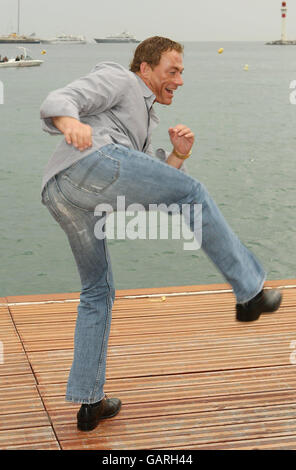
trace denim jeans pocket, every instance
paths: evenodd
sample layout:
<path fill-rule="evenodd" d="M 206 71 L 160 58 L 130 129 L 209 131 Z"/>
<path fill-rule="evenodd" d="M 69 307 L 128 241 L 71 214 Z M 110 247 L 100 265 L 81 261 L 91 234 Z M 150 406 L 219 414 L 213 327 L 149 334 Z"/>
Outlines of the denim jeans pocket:
<path fill-rule="evenodd" d="M 61 180 L 66 182 L 75 188 L 86 192 L 98 194 L 102 192 L 119 178 L 120 162 L 99 150 L 80 160 L 64 171 L 60 176 Z"/>
<path fill-rule="evenodd" d="M 117 159 L 105 154 L 100 149 L 75 163 L 70 167 L 60 173 L 56 176 L 56 183 L 60 196 L 64 202 L 71 205 L 72 207 L 88 211 L 92 211 L 108 188 L 118 180 L 120 172 L 120 163 Z"/>

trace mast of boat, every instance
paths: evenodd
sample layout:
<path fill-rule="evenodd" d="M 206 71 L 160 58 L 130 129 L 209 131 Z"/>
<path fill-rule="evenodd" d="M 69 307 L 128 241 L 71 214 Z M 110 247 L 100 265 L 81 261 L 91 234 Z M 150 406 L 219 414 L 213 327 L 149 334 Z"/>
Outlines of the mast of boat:
<path fill-rule="evenodd" d="M 17 15 L 18 19 L 18 24 L 17 33 L 19 36 L 20 32 L 20 0 L 18 0 L 18 17 Z"/>

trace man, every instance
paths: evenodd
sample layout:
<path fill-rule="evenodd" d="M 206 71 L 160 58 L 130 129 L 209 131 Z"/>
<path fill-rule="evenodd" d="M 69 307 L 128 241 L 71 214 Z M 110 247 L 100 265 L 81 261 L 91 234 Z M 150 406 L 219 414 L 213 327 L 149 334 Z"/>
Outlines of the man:
<path fill-rule="evenodd" d="M 129 71 L 120 65 L 110 62 L 98 64 L 90 74 L 63 88 L 50 93 L 40 109 L 44 129 L 52 134 L 62 133 L 64 137 L 47 165 L 42 186 L 42 201 L 67 235 L 79 272 L 82 286 L 75 333 L 74 358 L 68 381 L 66 400 L 82 404 L 77 416 L 79 430 L 93 430 L 101 419 L 117 415 L 121 405 L 120 399 L 107 399 L 104 392 L 106 356 L 112 309 L 115 293 L 109 256 L 105 238 L 101 239 L 96 238 L 94 228 L 98 218 L 93 211 L 99 203 L 109 204 L 116 210 L 117 195 L 125 195 L 126 208 L 130 203 L 141 203 L 146 209 L 151 204 L 186 204 L 190 206 L 190 228 L 194 232 L 193 208 L 197 204 L 202 204 L 202 247 L 233 288 L 236 299 L 237 321 L 256 321 L 262 312 L 276 311 L 281 303 L 281 293 L 276 290 L 263 291 L 265 272 L 256 258 L 239 240 L 229 227 L 204 186 L 199 182 L 183 172 L 183 161 L 190 156 L 195 134 L 185 125 L 179 124 L 168 129 L 173 151 L 168 155 L 160 148 L 156 153 L 160 160 L 152 156 L 151 133 L 158 121 L 153 108 L 154 102 L 170 106 L 177 88 L 183 85 L 183 46 L 167 38 L 153 37 L 141 42 L 136 50 Z"/>

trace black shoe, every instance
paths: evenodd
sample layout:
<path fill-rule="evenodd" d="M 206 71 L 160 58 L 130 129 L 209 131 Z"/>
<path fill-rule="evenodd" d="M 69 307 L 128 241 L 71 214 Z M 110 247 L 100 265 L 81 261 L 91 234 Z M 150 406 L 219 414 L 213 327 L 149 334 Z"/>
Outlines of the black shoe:
<path fill-rule="evenodd" d="M 121 402 L 118 398 L 113 398 L 109 399 L 106 395 L 101 401 L 94 404 L 82 404 L 81 408 L 77 414 L 77 428 L 82 431 L 89 431 L 94 429 L 97 425 L 101 419 L 109 418 L 115 416 L 120 410 L 121 406 Z"/>
<path fill-rule="evenodd" d="M 236 304 L 236 317 L 237 321 L 246 322 L 254 321 L 259 318 L 261 313 L 268 312 L 272 312 L 276 311 L 279 307 L 281 303 L 282 299 L 282 295 L 280 291 L 276 289 L 270 290 L 262 290 L 259 294 L 249 301 L 245 303 L 241 304 Z"/>

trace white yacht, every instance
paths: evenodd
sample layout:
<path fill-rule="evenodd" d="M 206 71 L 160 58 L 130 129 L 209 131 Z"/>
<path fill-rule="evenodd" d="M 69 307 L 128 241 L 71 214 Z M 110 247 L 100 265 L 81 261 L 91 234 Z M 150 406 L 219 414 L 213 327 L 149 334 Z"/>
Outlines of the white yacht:
<path fill-rule="evenodd" d="M 40 39 L 40 42 L 44 44 L 86 44 L 87 42 L 85 37 L 83 36 L 78 36 L 62 34 L 50 39 Z"/>
<path fill-rule="evenodd" d="M 110 35 L 103 38 L 94 38 L 94 40 L 98 43 L 117 43 L 115 44 L 124 43 L 137 43 L 141 42 L 138 40 L 131 34 L 127 31 L 126 31 L 121 32 L 123 33 Z"/>

